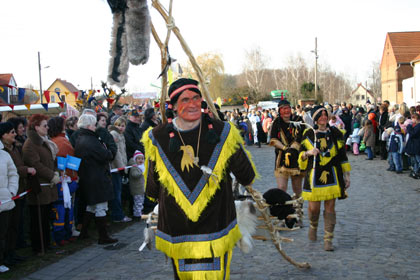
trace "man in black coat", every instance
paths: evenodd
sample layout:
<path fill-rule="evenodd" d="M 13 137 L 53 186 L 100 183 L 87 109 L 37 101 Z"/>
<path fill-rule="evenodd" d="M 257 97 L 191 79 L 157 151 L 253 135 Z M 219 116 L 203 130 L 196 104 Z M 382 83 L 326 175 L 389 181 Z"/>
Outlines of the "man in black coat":
<path fill-rule="evenodd" d="M 76 141 L 75 156 L 81 158 L 81 162 L 78 173 L 79 177 L 79 185 L 83 198 L 87 205 L 83 218 L 83 226 L 79 238 L 83 239 L 88 237 L 88 227 L 93 217 L 96 223 L 99 235 L 98 244 L 112 244 L 119 240 L 109 237 L 106 228 L 106 212 L 108 209 L 108 201 L 114 199 L 113 188 L 110 173 L 109 164 L 113 157 L 112 153 L 104 144 L 96 133 L 96 118 L 92 115 L 85 114 L 81 116 L 78 122 L 79 131 L 79 136 Z"/>
<path fill-rule="evenodd" d="M 140 142 L 142 134 L 142 131 L 140 127 L 141 121 L 140 115 L 136 109 L 133 109 L 133 110 L 129 112 L 129 117 L 126 128 L 124 134 L 125 139 L 126 143 L 126 148 L 127 158 L 131 158 L 136 150 L 137 150 L 141 151 L 144 155 L 144 148 L 142 143 Z"/>

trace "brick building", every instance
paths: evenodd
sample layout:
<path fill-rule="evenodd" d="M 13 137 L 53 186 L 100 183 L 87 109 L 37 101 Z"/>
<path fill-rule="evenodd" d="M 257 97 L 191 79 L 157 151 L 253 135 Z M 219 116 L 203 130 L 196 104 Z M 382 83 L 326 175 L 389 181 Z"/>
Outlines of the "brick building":
<path fill-rule="evenodd" d="M 382 100 L 388 100 L 392 103 L 397 103 L 399 104 L 403 102 L 403 96 L 402 81 L 413 76 L 413 66 L 409 63 L 420 54 L 420 31 L 414 32 L 389 32 L 386 37 L 380 69 L 381 69 L 382 95 Z"/>

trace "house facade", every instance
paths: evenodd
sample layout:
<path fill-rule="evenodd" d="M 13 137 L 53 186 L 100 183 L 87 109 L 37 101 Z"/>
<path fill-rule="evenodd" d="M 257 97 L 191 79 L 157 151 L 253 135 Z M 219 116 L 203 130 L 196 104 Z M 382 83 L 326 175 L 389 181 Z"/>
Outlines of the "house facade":
<path fill-rule="evenodd" d="M 3 103 L 10 104 L 16 104 L 17 101 L 18 103 L 18 97 L 17 84 L 13 75 L 14 74 L 0 74 L 0 98 L 2 99 Z"/>
<path fill-rule="evenodd" d="M 347 99 L 347 103 L 351 103 L 355 106 L 362 106 L 366 104 L 366 103 L 368 99 L 371 103 L 375 103 L 374 97 L 372 92 L 364 87 L 362 83 L 359 83 L 356 89 L 352 91 L 352 92 L 348 101 Z"/>
<path fill-rule="evenodd" d="M 76 101 L 79 96 L 80 91 L 71 83 L 61 79 L 57 78 L 47 89 L 46 91 L 49 91 L 50 99 L 50 103 L 54 103 L 63 102 L 74 107 L 76 106 Z M 43 103 L 47 103 L 47 102 L 44 95 L 43 100 L 44 98 Z M 41 103 L 41 100 L 39 100 L 38 103 Z M 44 93 L 45 95 L 45 90 Z"/>
<path fill-rule="evenodd" d="M 413 68 L 411 63 L 420 53 L 420 31 L 415 32 L 393 32 L 387 33 L 383 53 L 380 69 L 381 69 L 382 96 L 382 100 L 387 100 L 392 104 L 396 103 L 400 104 L 404 101 L 403 88 L 403 80 L 413 77 Z"/>
<path fill-rule="evenodd" d="M 413 68 L 413 77 L 403 80 L 403 99 L 406 104 L 410 107 L 411 106 L 415 106 L 420 105 L 420 88 L 419 90 L 420 84 L 420 54 L 410 63 Z"/>

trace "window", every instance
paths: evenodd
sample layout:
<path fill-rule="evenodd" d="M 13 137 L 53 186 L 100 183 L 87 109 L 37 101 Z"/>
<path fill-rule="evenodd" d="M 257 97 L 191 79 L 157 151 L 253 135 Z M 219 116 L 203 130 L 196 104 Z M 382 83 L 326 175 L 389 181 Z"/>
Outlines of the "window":
<path fill-rule="evenodd" d="M 66 96 L 64 95 L 60 95 L 61 101 L 61 102 L 65 102 L 66 100 Z"/>
<path fill-rule="evenodd" d="M 356 95 L 356 100 L 360 100 L 360 96 L 358 95 Z"/>
<path fill-rule="evenodd" d="M 55 96 L 53 96 L 55 95 L 51 96 L 51 102 L 54 103 L 55 103 Z"/>
<path fill-rule="evenodd" d="M 363 95 L 361 95 L 361 99 L 364 100 L 365 98 L 365 96 Z"/>

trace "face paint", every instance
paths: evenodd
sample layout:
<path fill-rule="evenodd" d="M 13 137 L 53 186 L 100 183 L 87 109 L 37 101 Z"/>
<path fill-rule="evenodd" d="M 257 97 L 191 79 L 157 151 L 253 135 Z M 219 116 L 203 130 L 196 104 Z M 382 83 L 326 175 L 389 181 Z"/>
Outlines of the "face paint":
<path fill-rule="evenodd" d="M 286 121 L 290 120 L 291 112 L 291 107 L 289 106 L 282 106 L 284 107 L 280 107 L 279 111 L 280 115 L 281 118 L 285 121 Z"/>
<path fill-rule="evenodd" d="M 198 120 L 201 116 L 201 101 L 202 101 L 201 97 L 198 93 L 188 90 L 186 90 L 180 95 L 174 108 L 176 110 L 179 117 L 186 121 L 194 121 Z"/>

